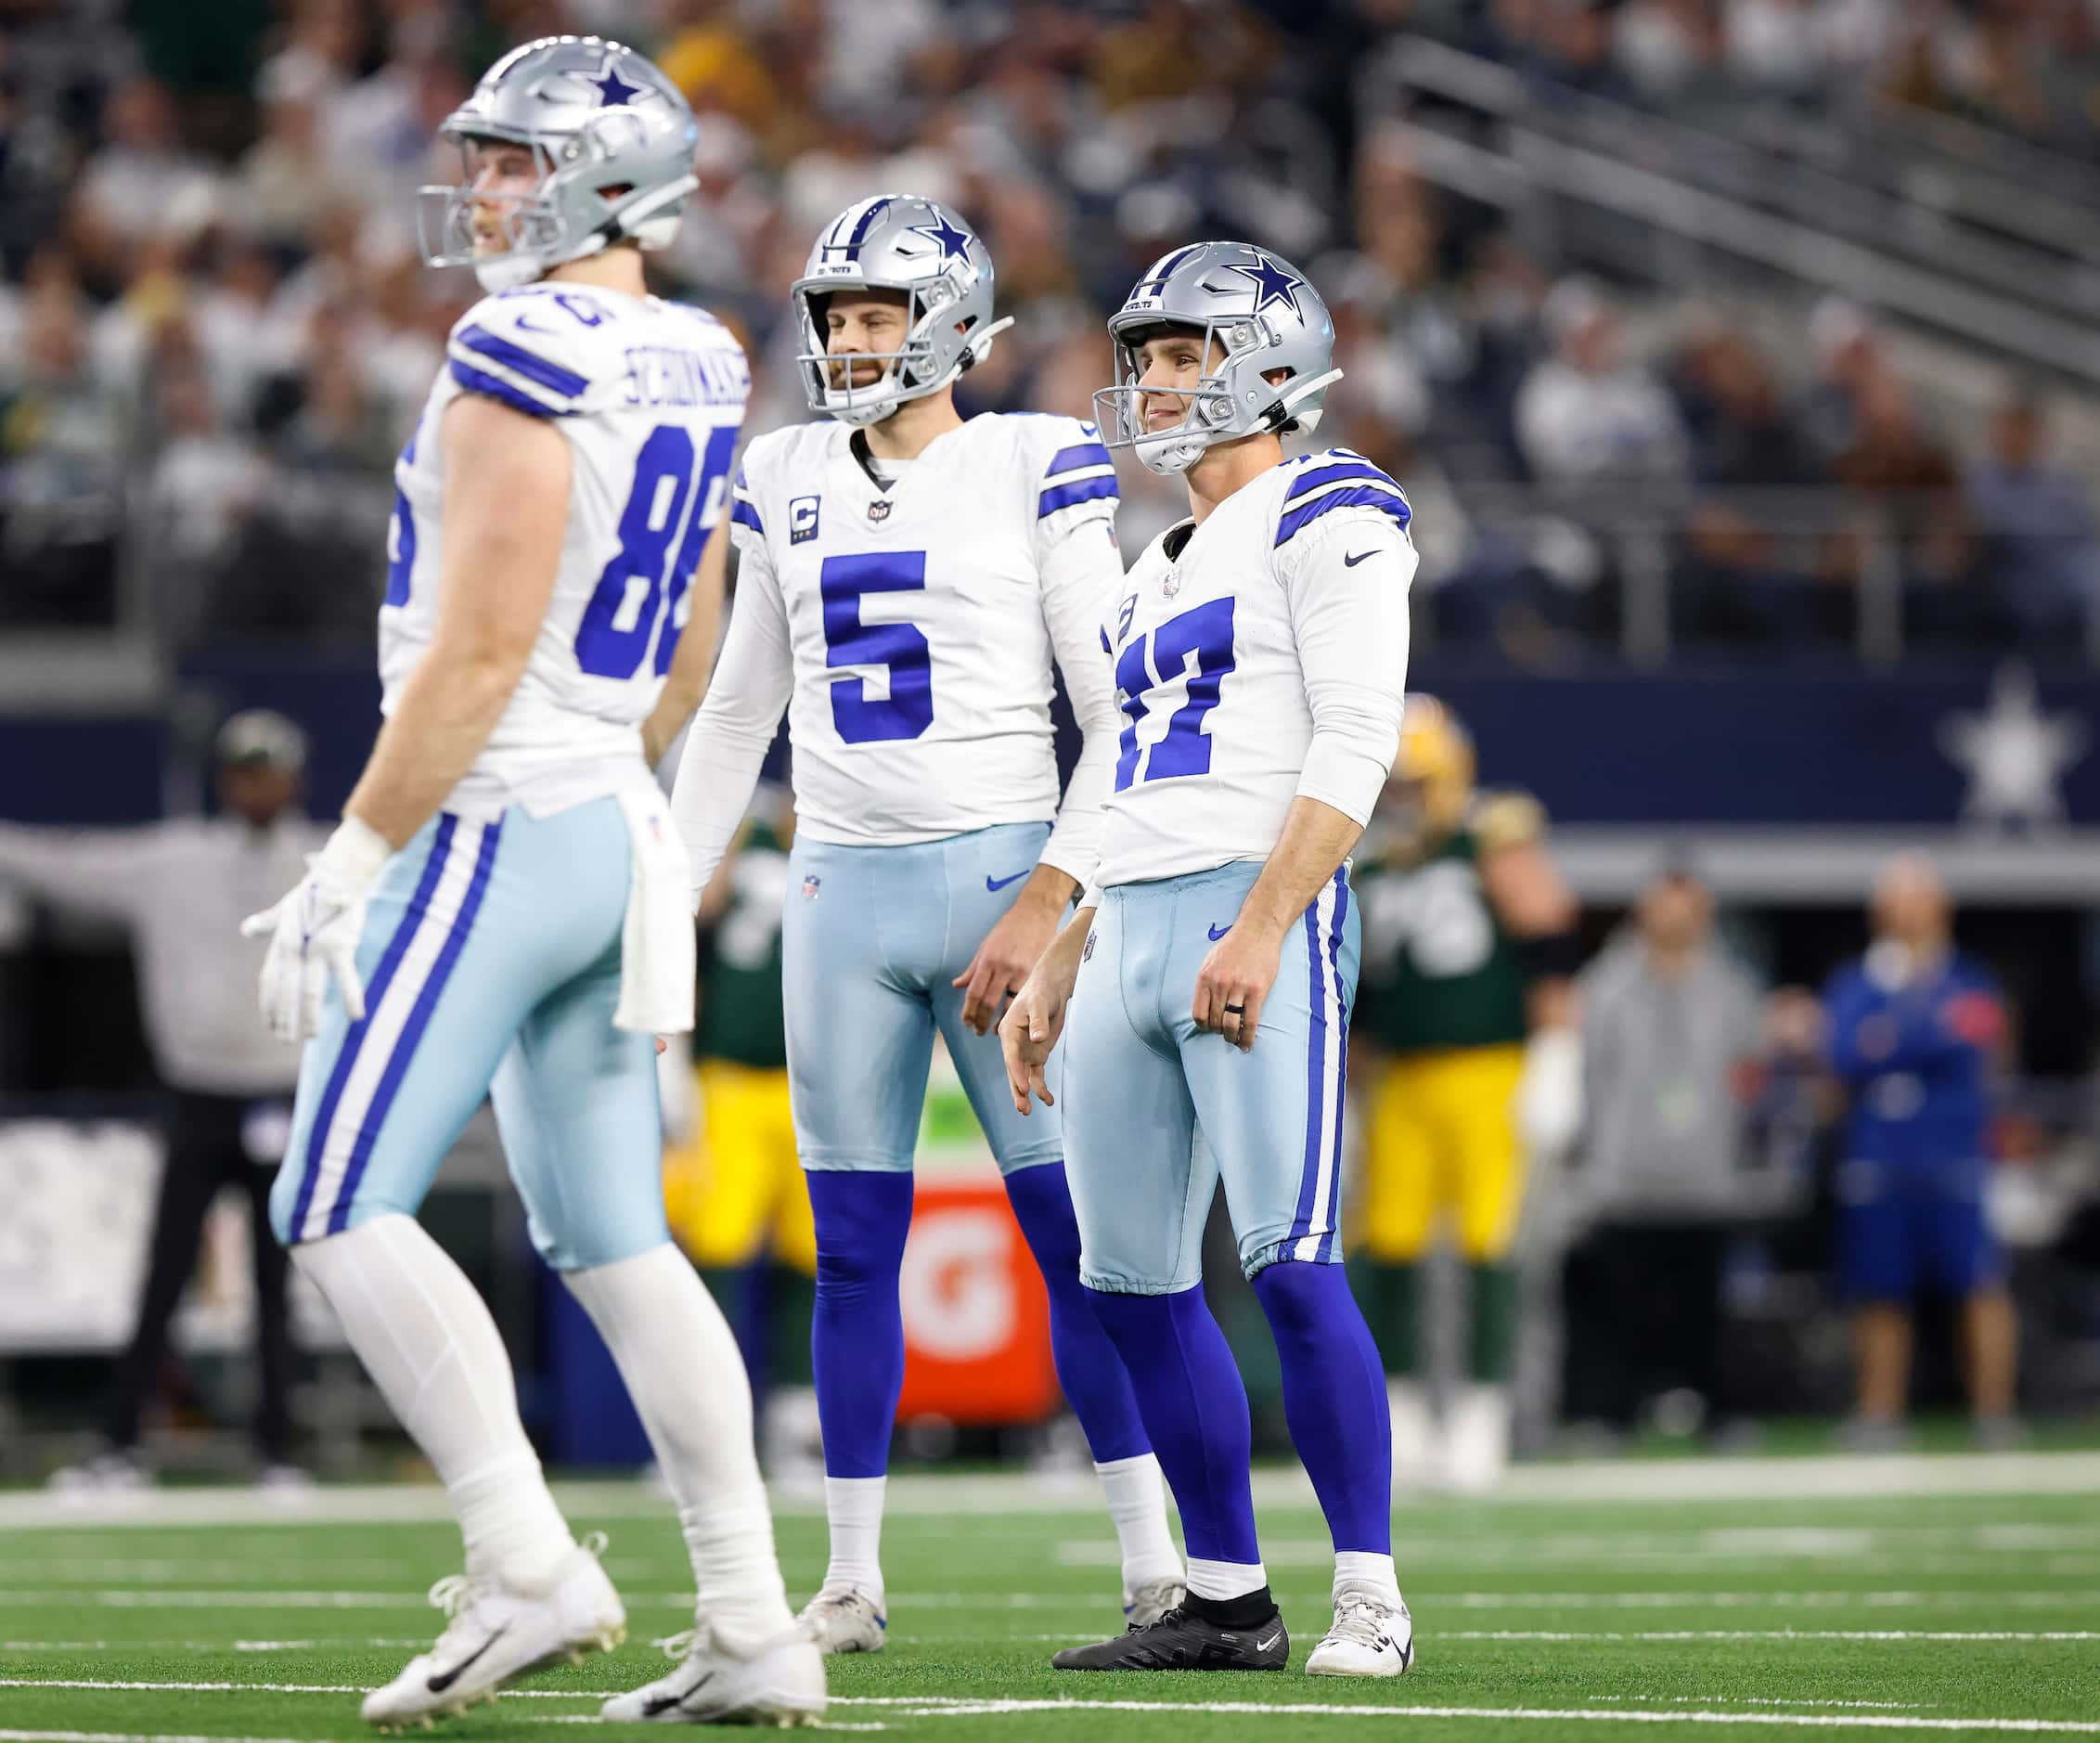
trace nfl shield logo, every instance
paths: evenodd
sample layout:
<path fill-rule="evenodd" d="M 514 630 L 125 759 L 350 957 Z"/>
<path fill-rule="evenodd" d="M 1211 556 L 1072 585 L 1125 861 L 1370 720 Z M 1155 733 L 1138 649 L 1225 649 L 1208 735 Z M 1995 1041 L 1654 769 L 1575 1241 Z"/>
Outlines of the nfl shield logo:
<path fill-rule="evenodd" d="M 1178 570 L 1171 569 L 1162 577 L 1160 585 L 1163 597 L 1172 599 L 1180 591 L 1181 582 Z"/>
<path fill-rule="evenodd" d="M 880 499 L 871 504 L 867 510 L 870 522 L 878 523 L 887 519 L 891 511 L 892 504 L 888 499 Z"/>
<path fill-rule="evenodd" d="M 803 881 L 800 893 L 805 900 L 813 900 L 818 898 L 820 891 L 821 880 L 818 874 L 807 874 Z"/>

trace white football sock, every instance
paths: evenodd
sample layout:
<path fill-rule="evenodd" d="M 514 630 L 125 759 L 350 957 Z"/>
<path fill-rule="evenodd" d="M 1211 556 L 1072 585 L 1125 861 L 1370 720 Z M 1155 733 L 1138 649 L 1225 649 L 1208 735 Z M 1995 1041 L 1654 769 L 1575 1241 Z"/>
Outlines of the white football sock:
<path fill-rule="evenodd" d="M 830 1529 L 830 1559 L 823 1585 L 824 1591 L 855 1590 L 881 1601 L 885 1592 L 880 1564 L 880 1538 L 887 1477 L 843 1478 L 827 1476 L 825 1481 L 826 1507 Z"/>
<path fill-rule="evenodd" d="M 1334 1587 L 1338 1592 L 1345 1584 L 1372 1587 L 1396 1607 L 1401 1602 L 1394 1557 L 1390 1555 L 1366 1552 L 1336 1552 Z"/>
<path fill-rule="evenodd" d="M 1194 1596 L 1218 1601 L 1226 1601 L 1257 1592 L 1269 1583 L 1263 1564 L 1243 1564 L 1191 1558 L 1187 1564 L 1188 1590 Z"/>
<path fill-rule="evenodd" d="M 700 1613 L 718 1641 L 733 1653 L 746 1654 L 792 1625 L 754 1447 L 750 1388 L 733 1336 L 698 1275 L 676 1247 L 668 1243 L 609 1265 L 563 1273 L 563 1281 L 588 1312 L 615 1359 L 675 1500 L 694 1571 Z"/>
<path fill-rule="evenodd" d="M 487 1307 L 459 1268 L 412 1218 L 390 1213 L 338 1234 L 291 1247 L 293 1261 L 325 1296 L 374 1383 L 444 1482 L 460 1520 L 470 1571 L 497 1571 L 514 1582 L 530 1585 L 545 1581 L 575 1547 L 519 1419 L 511 1365 Z"/>
<path fill-rule="evenodd" d="M 1127 1595 L 1153 1580 L 1182 1578 L 1182 1561 L 1168 1529 L 1164 1481 L 1156 1455 L 1150 1453 L 1095 1465 L 1121 1548 L 1123 1585 Z"/>

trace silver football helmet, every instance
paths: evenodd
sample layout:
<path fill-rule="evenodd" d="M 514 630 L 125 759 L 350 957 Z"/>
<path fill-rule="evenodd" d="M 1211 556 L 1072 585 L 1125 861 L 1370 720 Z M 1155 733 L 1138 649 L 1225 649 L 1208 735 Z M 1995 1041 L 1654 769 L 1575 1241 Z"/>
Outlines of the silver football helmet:
<path fill-rule="evenodd" d="M 1009 318 L 993 321 L 994 268 L 986 245 L 953 212 L 928 199 L 908 195 L 883 195 L 854 203 L 821 233 L 790 297 L 805 341 L 798 356 L 809 408 L 857 427 L 878 422 L 908 401 L 935 393 L 988 355 L 995 336 L 1013 323 Z M 871 289 L 899 290 L 908 297 L 905 347 L 896 353 L 862 354 L 854 360 L 883 365 L 879 378 L 865 386 L 853 386 L 849 370 L 828 355 L 827 304 L 836 291 Z"/>
<path fill-rule="evenodd" d="M 1343 374 L 1332 366 L 1334 333 L 1329 309 L 1305 277 L 1277 255 L 1247 243 L 1213 241 L 1174 250 L 1150 266 L 1108 324 L 1114 347 L 1116 383 L 1094 394 L 1096 419 L 1109 448 L 1133 447 L 1144 466 L 1162 476 L 1183 472 L 1211 445 L 1254 434 L 1316 428 L 1328 387 Z M 1140 388 L 1140 347 L 1162 327 L 1190 328 L 1205 335 L 1206 367 L 1194 389 Z M 1141 395 L 1146 393 L 1177 395 L 1188 402 L 1179 422 L 1156 432 L 1145 429 Z"/>
<path fill-rule="evenodd" d="M 509 52 L 488 70 L 470 97 L 442 123 L 440 136 L 459 144 L 467 172 L 463 186 L 423 187 L 419 196 L 419 231 L 425 261 L 433 265 L 472 265 L 484 290 L 495 292 L 530 282 L 556 265 L 595 254 L 612 241 L 630 237 L 645 249 L 661 250 L 673 242 L 682 203 L 698 185 L 692 169 L 698 135 L 692 112 L 681 93 L 648 58 L 622 45 L 592 36 L 557 36 L 539 39 Z M 487 141 L 528 148 L 542 166 L 541 181 L 527 197 L 491 197 L 474 190 L 472 148 Z M 476 252 L 475 213 L 496 207 L 509 244 L 502 252 Z"/>

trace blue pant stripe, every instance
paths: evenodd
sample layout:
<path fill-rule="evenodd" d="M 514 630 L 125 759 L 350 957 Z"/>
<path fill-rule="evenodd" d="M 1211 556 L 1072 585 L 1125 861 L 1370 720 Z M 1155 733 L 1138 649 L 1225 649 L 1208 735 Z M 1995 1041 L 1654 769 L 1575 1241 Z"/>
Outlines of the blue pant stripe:
<path fill-rule="evenodd" d="M 391 1105 L 432 1013 L 469 936 L 489 879 L 501 833 L 501 820 L 484 827 L 471 879 L 446 939 L 421 988 L 377 1087 L 355 1142 L 327 1228 L 330 1234 L 345 1231 L 355 1194 Z"/>
<path fill-rule="evenodd" d="M 318 1107 L 309 1137 L 303 1174 L 290 1229 L 290 1239 L 302 1240 L 319 1179 L 328 1134 L 370 1022 L 420 925 L 449 854 L 457 821 L 451 815 L 443 815 L 420 879 L 366 991 L 367 1018 L 350 1026 Z"/>
<path fill-rule="evenodd" d="M 1339 1194 L 1341 1162 L 1344 1150 L 1346 1098 L 1347 1001 L 1339 959 L 1348 910 L 1348 891 L 1346 871 L 1338 869 L 1335 877 L 1336 902 L 1327 944 L 1328 968 L 1333 980 L 1339 1039 L 1333 1083 L 1335 1114 L 1329 1164 L 1330 1185 L 1327 1201 L 1327 1226 L 1318 1254 L 1320 1263 L 1332 1259 L 1339 1232 Z"/>

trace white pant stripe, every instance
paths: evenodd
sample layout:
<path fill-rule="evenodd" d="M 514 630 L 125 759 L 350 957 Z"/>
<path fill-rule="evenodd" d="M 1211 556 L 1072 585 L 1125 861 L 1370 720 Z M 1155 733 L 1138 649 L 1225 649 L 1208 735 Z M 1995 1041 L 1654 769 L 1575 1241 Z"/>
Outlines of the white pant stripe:
<path fill-rule="evenodd" d="M 1321 1140 L 1315 1166 L 1318 1170 L 1308 1233 L 1297 1242 L 1294 1257 L 1301 1262 L 1318 1262 L 1321 1245 L 1332 1228 L 1333 1155 L 1338 1137 L 1343 1048 L 1343 1017 L 1329 954 L 1336 934 L 1338 884 L 1331 878 L 1316 900 L 1313 947 L 1319 954 L 1312 967 L 1321 991 L 1314 1009 L 1321 1019 L 1324 1049 L 1321 1073 Z"/>
<path fill-rule="evenodd" d="M 292 1233 L 295 1240 L 314 1240 L 325 1235 L 360 1131 L 412 1011 L 458 914 L 475 868 L 486 825 L 461 820 L 453 831 L 444 863 L 418 927 L 392 979 L 375 1006 L 369 1009 L 359 1049 L 321 1143 L 319 1170 L 303 1226 Z"/>

